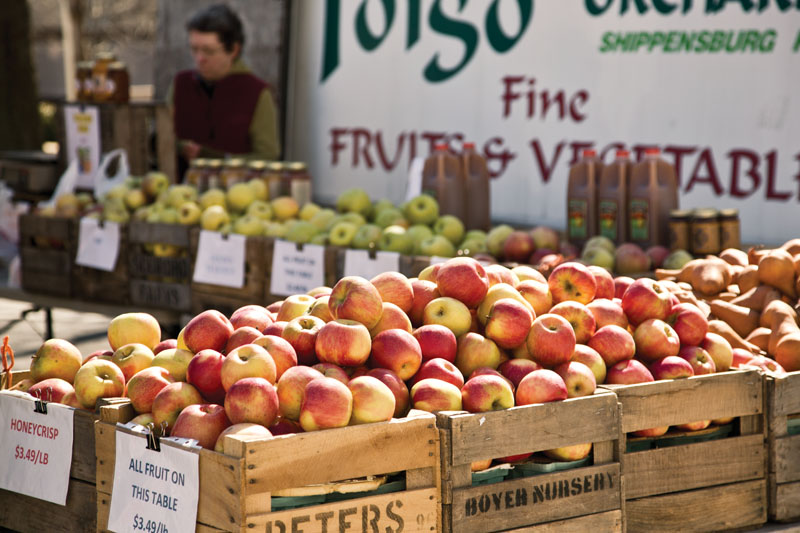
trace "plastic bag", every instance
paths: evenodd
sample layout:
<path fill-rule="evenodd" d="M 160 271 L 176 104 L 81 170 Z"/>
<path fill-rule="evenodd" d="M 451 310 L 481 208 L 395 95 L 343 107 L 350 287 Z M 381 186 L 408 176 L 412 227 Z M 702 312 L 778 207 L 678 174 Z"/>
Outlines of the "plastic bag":
<path fill-rule="evenodd" d="M 94 193 L 96 198 L 100 199 L 104 197 L 106 193 L 117 185 L 124 184 L 129 175 L 129 166 L 127 156 L 127 152 L 123 149 L 116 149 L 109 152 L 103 156 L 97 170 L 94 175 Z M 113 176 L 107 176 L 107 169 L 117 156 L 119 159 L 116 172 Z"/>
<path fill-rule="evenodd" d="M 61 195 L 74 192 L 79 177 L 78 164 L 78 158 L 72 160 L 64 172 L 59 179 L 58 183 L 50 199 L 46 201 L 39 202 L 38 206 L 41 208 L 55 206 L 56 200 Z"/>

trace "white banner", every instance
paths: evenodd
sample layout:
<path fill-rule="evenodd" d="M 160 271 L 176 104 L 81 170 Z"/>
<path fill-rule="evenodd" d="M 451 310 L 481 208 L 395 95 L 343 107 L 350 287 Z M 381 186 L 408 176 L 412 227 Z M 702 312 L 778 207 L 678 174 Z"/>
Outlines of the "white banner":
<path fill-rule="evenodd" d="M 0 467 L 0 488 L 26 495 L 60 505 L 66 504 L 72 458 L 74 409 L 60 404 L 46 403 L 47 414 L 34 412 L 35 399 L 27 393 L 0 391 Z"/>
<path fill-rule="evenodd" d="M 298 2 L 294 7 L 289 113 L 289 158 L 308 161 L 314 180 L 315 201 L 331 204 L 344 189 L 361 186 L 373 197 L 403 202 L 409 165 L 416 156 L 427 156 L 435 143 L 446 139 L 458 151 L 463 140 L 473 141 L 489 161 L 493 220 L 566 229 L 567 170 L 585 148 L 595 148 L 608 163 L 618 148 L 628 148 L 636 161 L 648 146 L 659 147 L 678 172 L 681 207 L 739 208 L 743 243 L 778 243 L 800 234 L 800 92 L 800 4 L 786 1 L 735 1 L 575 0 L 571 1 L 497 0 L 341 1 Z"/>
<path fill-rule="evenodd" d="M 92 188 L 94 184 L 94 177 L 99 165 L 101 148 L 100 143 L 100 135 L 99 114 L 97 106 L 71 105 L 64 105 L 66 132 L 66 147 L 67 161 L 77 160 L 78 179 L 76 185 L 82 188 Z"/>

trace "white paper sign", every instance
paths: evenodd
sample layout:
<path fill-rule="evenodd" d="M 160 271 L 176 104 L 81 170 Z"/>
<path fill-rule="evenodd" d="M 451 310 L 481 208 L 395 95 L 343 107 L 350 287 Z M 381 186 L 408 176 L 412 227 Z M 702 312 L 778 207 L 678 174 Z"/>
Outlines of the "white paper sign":
<path fill-rule="evenodd" d="M 100 129 L 98 108 L 93 106 L 64 105 L 66 132 L 66 139 L 67 161 L 77 160 L 78 178 L 76 186 L 84 188 L 92 188 L 94 184 L 94 175 L 99 165 L 101 149 L 100 142 Z"/>
<path fill-rule="evenodd" d="M 26 393 L 2 391 L 0 395 L 0 467 L 0 488 L 30 496 L 60 505 L 66 505 L 72 455 L 74 409 L 60 404 L 50 403 L 46 404 L 47 414 L 34 412 L 35 400 Z"/>
<path fill-rule="evenodd" d="M 314 288 L 324 285 L 324 247 L 319 245 L 304 244 L 302 250 L 298 250 L 295 243 L 282 240 L 275 240 L 272 265 L 272 275 L 270 287 L 270 292 L 276 295 L 287 296 L 301 293 L 305 293 Z"/>
<path fill-rule="evenodd" d="M 344 276 L 360 276 L 367 279 L 370 279 L 381 273 L 391 271 L 399 272 L 399 266 L 400 254 L 396 252 L 392 252 L 380 251 L 376 253 L 374 258 L 370 258 L 368 250 L 353 250 L 349 249 L 345 251 L 344 266 Z"/>
<path fill-rule="evenodd" d="M 142 531 L 150 533 L 194 533 L 196 524 L 199 483 L 198 453 L 162 438 L 160 452 L 146 449 L 146 438 L 117 430 L 114 478 L 108 529 L 117 532 Z"/>
<path fill-rule="evenodd" d="M 78 252 L 76 258 L 76 264 L 110 272 L 114 270 L 118 256 L 120 240 L 119 224 L 114 222 L 103 222 L 102 227 L 100 221 L 89 217 L 85 217 L 80 220 Z"/>
<path fill-rule="evenodd" d="M 244 287 L 246 237 L 242 235 L 232 234 L 227 235 L 217 232 L 202 230 L 199 237 L 198 249 L 194 268 L 193 281 L 200 283 L 205 283 L 236 288 Z"/>

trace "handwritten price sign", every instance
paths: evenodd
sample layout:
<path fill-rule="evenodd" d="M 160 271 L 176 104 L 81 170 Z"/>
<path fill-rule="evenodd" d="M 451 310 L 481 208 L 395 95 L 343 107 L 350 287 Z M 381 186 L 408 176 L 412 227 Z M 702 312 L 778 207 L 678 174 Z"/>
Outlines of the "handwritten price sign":
<path fill-rule="evenodd" d="M 275 239 L 274 246 L 270 292 L 275 295 L 288 296 L 294 294 L 305 293 L 313 288 L 324 285 L 324 246 L 305 244 L 302 249 L 298 251 L 296 243 Z"/>

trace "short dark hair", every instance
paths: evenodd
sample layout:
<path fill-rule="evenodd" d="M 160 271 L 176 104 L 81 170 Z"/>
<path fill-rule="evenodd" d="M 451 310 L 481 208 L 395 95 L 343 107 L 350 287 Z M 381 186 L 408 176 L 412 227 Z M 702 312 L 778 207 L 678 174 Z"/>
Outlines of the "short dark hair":
<path fill-rule="evenodd" d="M 190 18 L 186 26 L 187 31 L 195 31 L 205 33 L 216 33 L 227 52 L 231 52 L 234 48 L 234 44 L 238 43 L 241 49 L 244 44 L 244 34 L 241 20 L 234 11 L 224 4 L 215 4 L 199 11 Z"/>

